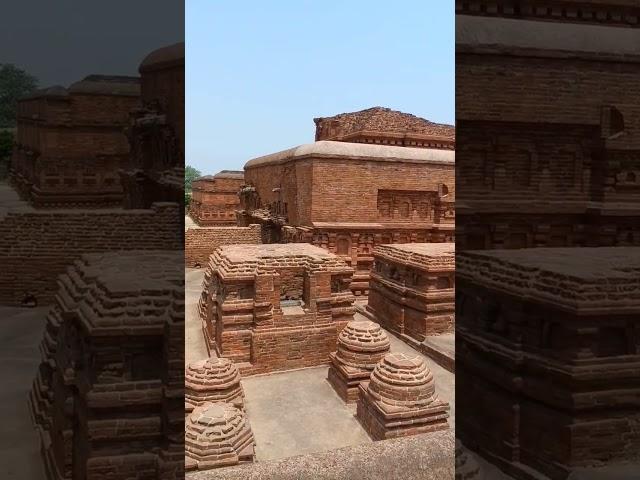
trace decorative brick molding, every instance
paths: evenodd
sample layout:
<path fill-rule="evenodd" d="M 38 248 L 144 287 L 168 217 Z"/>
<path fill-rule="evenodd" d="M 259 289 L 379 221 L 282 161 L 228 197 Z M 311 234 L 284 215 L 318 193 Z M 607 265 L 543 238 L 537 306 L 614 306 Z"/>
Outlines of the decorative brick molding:
<path fill-rule="evenodd" d="M 138 252 L 85 255 L 76 262 L 60 280 L 56 303 L 48 317 L 41 350 L 43 356 L 30 398 L 30 407 L 40 436 L 46 471 L 50 478 L 94 478 L 107 470 L 118 478 L 127 478 L 131 470 L 152 472 L 154 476 L 178 479 L 181 471 L 181 458 L 175 459 L 175 452 L 183 447 L 173 439 L 182 437 L 183 424 L 180 419 L 183 408 L 184 370 L 180 359 L 184 357 L 184 303 L 181 253 L 158 251 Z M 163 448 L 158 448 L 160 438 L 165 439 Z"/>
<path fill-rule="evenodd" d="M 455 263 L 455 243 L 416 243 L 415 244 L 385 245 L 377 247 L 374 251 L 374 265 L 371 273 L 370 292 L 366 308 L 369 314 L 386 329 L 402 337 L 406 335 L 420 342 L 429 336 L 453 332 L 455 313 L 454 305 Z"/>
<path fill-rule="evenodd" d="M 563 478 L 575 468 L 637 459 L 640 449 L 639 414 L 628 410 L 628 404 L 640 398 L 640 338 L 638 334 L 640 314 L 639 293 L 640 247 L 599 247 L 595 248 L 549 248 L 464 252 L 457 255 L 456 332 L 457 408 L 478 413 L 457 418 L 456 433 L 463 442 L 482 455 L 489 455 L 504 469 L 519 478 L 526 478 L 523 469 L 533 468 L 552 478 Z M 544 450 L 539 450 L 541 436 L 551 439 Z M 474 403 L 481 394 L 486 401 L 481 409 Z"/>

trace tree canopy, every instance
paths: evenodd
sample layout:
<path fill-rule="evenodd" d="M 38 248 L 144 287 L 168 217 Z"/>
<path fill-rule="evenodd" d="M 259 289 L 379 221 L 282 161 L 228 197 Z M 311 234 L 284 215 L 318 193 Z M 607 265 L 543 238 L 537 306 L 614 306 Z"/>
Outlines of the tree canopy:
<path fill-rule="evenodd" d="M 201 176 L 201 172 L 193 167 L 188 165 L 185 168 L 185 192 L 191 192 L 192 186 L 192 181 L 197 178 Z"/>
<path fill-rule="evenodd" d="M 0 64 L 0 128 L 5 128 L 15 126 L 16 120 L 16 105 L 18 99 L 30 93 L 37 88 L 38 82 L 36 78 L 25 71 L 12 64 Z"/>

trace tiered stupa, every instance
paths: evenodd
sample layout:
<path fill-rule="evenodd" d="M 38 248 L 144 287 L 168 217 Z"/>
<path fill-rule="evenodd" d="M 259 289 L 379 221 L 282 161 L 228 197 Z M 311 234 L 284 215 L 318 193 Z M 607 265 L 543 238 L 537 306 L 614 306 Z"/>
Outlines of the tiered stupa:
<path fill-rule="evenodd" d="M 185 470 L 203 470 L 234 465 L 239 463 L 252 462 L 254 458 L 254 447 L 255 443 L 252 431 L 244 412 L 228 403 L 209 403 L 195 408 L 185 423 Z"/>
<path fill-rule="evenodd" d="M 205 404 L 219 402 L 230 403 L 240 409 L 244 409 L 244 395 L 240 381 L 240 374 L 236 366 L 229 359 L 212 357 L 189 364 L 185 373 L 185 414 L 189 414 L 197 407 Z"/>
<path fill-rule="evenodd" d="M 358 388 L 362 381 L 367 381 L 375 367 L 389 351 L 390 342 L 386 334 L 377 323 L 366 321 L 350 321 L 338 336 L 337 351 L 330 354 L 330 365 L 327 379 L 342 399 L 348 404 L 358 400 Z"/>
<path fill-rule="evenodd" d="M 359 387 L 359 397 L 357 405 L 357 417 L 365 429 L 374 440 L 379 440 L 448 429 L 449 404 L 438 399 L 435 390 L 435 383 L 433 375 L 421 357 L 411 357 L 401 353 L 388 353 L 374 369 L 369 382 L 363 382 Z"/>

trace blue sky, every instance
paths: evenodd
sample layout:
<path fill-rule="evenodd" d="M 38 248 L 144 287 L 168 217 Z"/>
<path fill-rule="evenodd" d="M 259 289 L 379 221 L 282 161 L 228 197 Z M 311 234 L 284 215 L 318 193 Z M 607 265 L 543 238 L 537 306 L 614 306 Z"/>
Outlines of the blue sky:
<path fill-rule="evenodd" d="M 186 4 L 186 163 L 209 175 L 223 169 L 240 169 L 251 158 L 314 141 L 315 128 L 313 118 L 380 106 L 415 114 L 433 121 L 454 124 L 455 118 L 454 1 L 399 1 L 360 0 L 340 1 L 280 0 L 271 2 L 254 0 L 187 0 Z"/>

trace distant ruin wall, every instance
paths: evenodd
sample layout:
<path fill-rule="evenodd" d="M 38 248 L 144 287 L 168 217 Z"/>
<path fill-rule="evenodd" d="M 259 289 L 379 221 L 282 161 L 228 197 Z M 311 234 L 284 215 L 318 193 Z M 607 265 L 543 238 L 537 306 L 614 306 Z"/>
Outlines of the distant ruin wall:
<path fill-rule="evenodd" d="M 197 266 L 204 267 L 208 264 L 209 256 L 213 253 L 215 249 L 221 246 L 236 244 L 261 244 L 261 226 L 254 224 L 247 227 L 226 227 L 192 228 L 188 229 L 185 233 L 185 265 L 192 268 Z"/>
<path fill-rule="evenodd" d="M 40 305 L 52 302 L 57 288 L 57 277 L 81 255 L 87 253 L 123 250 L 179 250 L 183 248 L 181 234 L 181 213 L 177 204 L 159 203 L 146 210 L 59 210 L 28 212 L 8 212 L 0 221 L 0 303 L 14 305 L 20 304 L 27 295 L 32 295 Z"/>

